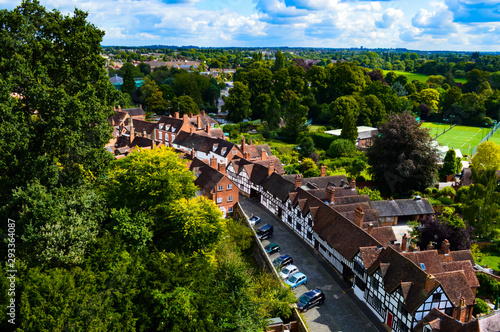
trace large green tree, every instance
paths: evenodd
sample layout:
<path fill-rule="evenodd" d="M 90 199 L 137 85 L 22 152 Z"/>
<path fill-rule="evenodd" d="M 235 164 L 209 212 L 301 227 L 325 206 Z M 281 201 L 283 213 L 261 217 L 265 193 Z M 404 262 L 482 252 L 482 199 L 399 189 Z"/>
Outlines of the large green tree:
<path fill-rule="evenodd" d="M 307 117 L 308 108 L 302 105 L 299 98 L 295 96 L 292 96 L 289 102 L 284 111 L 284 117 L 285 125 L 282 129 L 283 134 L 288 140 L 292 141 L 296 141 L 300 133 L 306 132 L 308 128 L 306 123 Z"/>
<path fill-rule="evenodd" d="M 406 193 L 412 190 L 422 190 L 435 184 L 438 167 L 438 157 L 436 149 L 431 143 L 431 139 L 428 130 L 420 127 L 420 125 L 412 114 L 408 112 L 401 113 L 403 114 L 389 116 L 388 121 L 379 126 L 379 134 L 374 140 L 373 146 L 370 147 L 367 154 L 375 179 L 383 184 L 393 192 L 402 193 Z"/>
<path fill-rule="evenodd" d="M 224 105 L 222 105 L 222 110 L 228 113 L 227 119 L 234 122 L 239 122 L 249 117 L 251 113 L 250 106 L 251 105 L 250 100 L 251 94 L 248 88 L 244 83 L 240 82 L 234 82 L 234 87 L 230 89 L 228 97 L 223 96 L 224 101 Z"/>
<path fill-rule="evenodd" d="M 34 179 L 38 179 L 42 185 L 55 186 L 62 183 L 75 183 L 83 180 L 101 177 L 112 156 L 103 147 L 111 137 L 111 128 L 107 120 L 111 113 L 110 107 L 117 95 L 104 70 L 105 59 L 100 55 L 102 38 L 104 33 L 86 21 L 87 14 L 79 10 L 65 16 L 58 11 L 47 11 L 36 1 L 25 1 L 13 11 L 0 10 L 0 40 L 0 106 L 2 118 L 0 125 L 0 198 L 5 201 L 13 188 L 21 186 Z"/>

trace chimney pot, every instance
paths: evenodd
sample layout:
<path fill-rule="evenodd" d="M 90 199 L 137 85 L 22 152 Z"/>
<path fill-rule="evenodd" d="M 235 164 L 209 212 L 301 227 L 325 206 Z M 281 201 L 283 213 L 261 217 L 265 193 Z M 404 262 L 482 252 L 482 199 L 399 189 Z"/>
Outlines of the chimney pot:
<path fill-rule="evenodd" d="M 193 117 L 193 113 L 191 111 L 189 114 L 189 118 L 192 118 Z"/>
<path fill-rule="evenodd" d="M 210 133 L 211 126 L 209 126 L 211 125 L 207 123 L 206 128 L 206 132 L 209 133 Z"/>
<path fill-rule="evenodd" d="M 184 114 L 183 117 L 183 123 L 187 124 L 188 122 L 188 118 L 187 114 Z"/>
<path fill-rule="evenodd" d="M 267 153 L 264 148 L 262 148 L 261 153 L 261 160 L 267 160 Z"/>
<path fill-rule="evenodd" d="M 300 174 L 296 174 L 295 181 L 295 188 L 300 187 L 301 187 L 302 181 L 302 176 Z"/>
<path fill-rule="evenodd" d="M 329 185 L 330 186 L 327 186 L 325 190 L 326 190 L 326 196 L 327 200 L 331 203 L 334 203 L 335 191 L 333 186 Z"/>
<path fill-rule="evenodd" d="M 432 274 L 428 274 L 426 279 L 425 288 L 425 293 L 428 294 L 429 294 L 429 292 L 433 290 L 436 284 L 436 282 L 435 278 Z"/>
<path fill-rule="evenodd" d="M 201 110 L 200 114 L 203 116 L 205 116 L 205 110 Z"/>
<path fill-rule="evenodd" d="M 369 234 L 371 235 L 373 231 L 374 226 L 373 223 L 370 222 L 368 225 L 368 234 Z"/>
<path fill-rule="evenodd" d="M 249 153 L 248 152 L 244 152 L 244 158 L 248 160 L 249 160 Z"/>
<path fill-rule="evenodd" d="M 433 243 L 431 240 L 427 246 L 427 250 L 433 250 L 435 248 Z"/>
<path fill-rule="evenodd" d="M 353 178 L 349 183 L 349 186 L 353 189 L 357 188 L 356 187 L 356 182 Z"/>
<path fill-rule="evenodd" d="M 274 171 L 274 162 L 272 161 L 270 161 L 268 167 L 268 176 L 272 176 L 271 175 Z"/>
<path fill-rule="evenodd" d="M 202 129 L 201 126 L 201 118 L 199 115 L 197 118 L 197 128 L 198 130 Z"/>
<path fill-rule="evenodd" d="M 179 112 L 174 112 L 174 118 L 179 119 Z"/>
<path fill-rule="evenodd" d="M 324 165 L 322 166 L 321 167 L 321 175 L 319 176 L 324 177 L 326 176 L 326 166 Z"/>
<path fill-rule="evenodd" d="M 243 136 L 241 140 L 241 149 L 243 153 L 244 155 L 246 151 L 245 150 L 245 137 Z"/>
<path fill-rule="evenodd" d="M 449 255 L 450 251 L 450 244 L 448 240 L 446 238 L 442 243 L 442 244 L 441 248 L 444 255 Z"/>

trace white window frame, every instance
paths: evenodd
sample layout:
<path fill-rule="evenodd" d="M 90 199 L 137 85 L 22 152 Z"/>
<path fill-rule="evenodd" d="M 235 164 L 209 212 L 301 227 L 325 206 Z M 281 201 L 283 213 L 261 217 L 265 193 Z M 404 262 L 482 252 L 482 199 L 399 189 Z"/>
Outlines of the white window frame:
<path fill-rule="evenodd" d="M 227 202 L 228 201 L 229 202 L 233 202 L 233 196 L 228 196 Z"/>
<path fill-rule="evenodd" d="M 217 191 L 220 191 L 218 192 L 223 191 L 224 186 L 222 185 L 218 185 Z"/>
<path fill-rule="evenodd" d="M 217 204 L 221 204 L 222 202 L 222 197 L 218 197 L 217 200 Z"/>
<path fill-rule="evenodd" d="M 227 190 L 231 190 L 232 188 L 232 184 L 228 184 L 227 186 Z"/>

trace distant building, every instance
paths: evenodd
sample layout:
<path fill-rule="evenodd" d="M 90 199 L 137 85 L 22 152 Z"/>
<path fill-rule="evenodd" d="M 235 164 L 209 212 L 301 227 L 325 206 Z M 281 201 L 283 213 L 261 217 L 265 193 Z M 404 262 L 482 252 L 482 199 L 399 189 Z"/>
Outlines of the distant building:
<path fill-rule="evenodd" d="M 364 126 L 359 126 L 357 127 L 358 133 L 358 137 L 356 141 L 356 146 L 360 148 L 365 148 L 371 146 L 373 143 L 373 139 L 378 133 L 378 129 L 376 128 Z M 340 136 L 341 134 L 342 129 L 337 129 L 335 130 L 325 131 L 326 134 L 328 134 L 336 136 Z"/>

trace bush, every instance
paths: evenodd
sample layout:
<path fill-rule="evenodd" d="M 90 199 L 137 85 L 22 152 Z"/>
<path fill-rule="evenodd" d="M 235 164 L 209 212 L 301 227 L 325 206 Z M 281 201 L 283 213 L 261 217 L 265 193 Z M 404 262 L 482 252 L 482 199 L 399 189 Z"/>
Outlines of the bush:
<path fill-rule="evenodd" d="M 354 143 L 348 140 L 342 139 L 337 139 L 336 141 L 332 142 L 329 148 L 328 147 L 327 155 L 333 158 L 344 157 L 352 157 L 356 152 L 356 147 Z"/>
<path fill-rule="evenodd" d="M 333 141 L 334 141 L 338 138 L 335 136 L 318 132 L 313 132 L 309 134 L 310 136 L 313 140 L 316 147 L 324 150 L 328 150 Z"/>
<path fill-rule="evenodd" d="M 474 306 L 473 313 L 474 315 L 483 314 L 487 314 L 490 312 L 490 308 L 489 307 L 485 301 L 479 298 L 476 298 L 476 302 L 477 302 Z"/>
<path fill-rule="evenodd" d="M 439 197 L 438 200 L 440 202 L 444 205 L 451 205 L 453 204 L 453 200 L 451 198 L 447 197 L 443 196 L 445 197 Z"/>
<path fill-rule="evenodd" d="M 482 287 L 479 287 L 477 291 L 477 295 L 490 300 L 490 301 L 494 301 L 494 297 L 495 295 L 500 293 L 500 282 L 483 273 L 476 273 L 477 278 L 481 286 Z"/>

